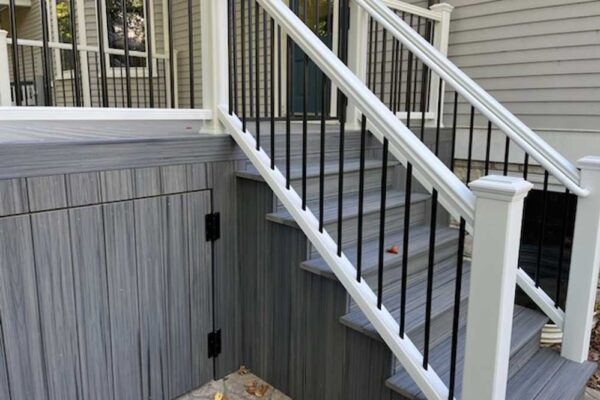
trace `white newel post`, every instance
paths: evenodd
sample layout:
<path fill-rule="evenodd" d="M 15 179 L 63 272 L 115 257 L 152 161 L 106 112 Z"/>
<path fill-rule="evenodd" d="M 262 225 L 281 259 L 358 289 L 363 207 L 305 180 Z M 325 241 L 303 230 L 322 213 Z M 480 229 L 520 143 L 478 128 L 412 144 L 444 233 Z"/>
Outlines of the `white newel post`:
<path fill-rule="evenodd" d="M 440 13 L 441 21 L 436 22 L 434 30 L 434 47 L 439 50 L 444 56 L 448 56 L 449 39 L 451 15 L 454 8 L 453 6 L 447 3 L 441 3 L 430 6 L 430 10 Z M 430 89 L 430 103 L 428 111 L 436 116 L 436 121 L 437 123 L 438 102 L 440 81 L 438 75 L 432 74 Z M 445 90 L 445 83 L 442 82 L 442 94 L 441 111 L 440 113 L 443 117 L 444 98 Z"/>
<path fill-rule="evenodd" d="M 462 400 L 501 400 L 505 399 L 508 370 L 518 259 L 523 208 L 523 201 L 533 185 L 521 178 L 498 176 L 487 176 L 471 183 L 470 187 L 476 196 L 470 290 L 469 294 Z"/>
<path fill-rule="evenodd" d="M 228 108 L 228 96 L 229 88 L 228 75 L 229 71 L 228 62 L 228 2 L 223 0 L 218 1 L 201 1 L 202 29 L 202 82 L 203 108 L 212 110 L 213 114 L 213 128 L 218 131 L 222 130 L 217 118 L 219 105 Z"/>
<path fill-rule="evenodd" d="M 351 71 L 364 82 L 366 82 L 367 70 L 368 29 L 368 14 L 354 1 L 350 1 L 350 23 L 348 49 L 348 66 Z M 357 129 L 361 126 L 359 120 L 362 115 L 353 102 L 349 100 L 347 112 L 347 122 L 349 127 L 353 129 Z"/>
<path fill-rule="evenodd" d="M 8 54 L 7 31 L 0 30 L 0 106 L 11 106 L 11 97 L 10 76 L 10 72 Z"/>
<path fill-rule="evenodd" d="M 577 209 L 566 304 L 563 341 L 562 346 L 562 356 L 577 362 L 583 362 L 588 359 L 589 346 L 593 321 L 593 316 L 600 265 L 600 157 L 586 157 L 578 161 L 578 166 L 581 170 L 581 177 L 580 186 L 589 190 L 590 194 L 586 197 L 579 197 L 577 204 Z"/>

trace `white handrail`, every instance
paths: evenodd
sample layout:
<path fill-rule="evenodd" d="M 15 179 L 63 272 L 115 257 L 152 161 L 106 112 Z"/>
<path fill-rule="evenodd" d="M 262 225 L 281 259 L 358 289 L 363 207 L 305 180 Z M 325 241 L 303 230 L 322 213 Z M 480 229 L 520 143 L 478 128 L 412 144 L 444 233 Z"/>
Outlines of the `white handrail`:
<path fill-rule="evenodd" d="M 369 89 L 281 0 L 257 0 L 276 22 L 330 79 L 333 83 L 349 97 L 357 108 L 367 116 L 370 126 L 379 133 L 389 140 L 391 152 L 402 162 L 410 162 L 413 166 L 415 178 L 428 189 L 435 188 L 439 193 L 439 201 L 449 213 L 458 218 L 464 218 L 468 226 L 472 228 L 475 205 L 475 199 L 468 187 L 433 154 Z"/>
<path fill-rule="evenodd" d="M 482 113 L 524 151 L 528 154 L 573 193 L 584 198 L 589 194 L 588 190 L 580 186 L 580 173 L 576 167 L 528 127 L 456 66 L 389 9 L 384 0 L 353 0 L 397 39 L 401 41 L 410 51 Z"/>
<path fill-rule="evenodd" d="M 401 11 L 428 19 L 436 21 L 441 21 L 442 17 L 441 13 L 414 5 L 412 4 L 397 0 L 382 0 L 388 7 L 394 10 Z"/>

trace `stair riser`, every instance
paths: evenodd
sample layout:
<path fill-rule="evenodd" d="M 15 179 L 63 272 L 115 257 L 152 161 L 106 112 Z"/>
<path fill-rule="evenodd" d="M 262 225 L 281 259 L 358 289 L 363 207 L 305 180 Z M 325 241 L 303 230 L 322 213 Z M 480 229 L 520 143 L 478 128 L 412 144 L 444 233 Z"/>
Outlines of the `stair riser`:
<path fill-rule="evenodd" d="M 385 232 L 387 233 L 401 230 L 404 226 L 404 220 L 405 206 L 398 206 L 400 207 L 388 208 L 386 212 Z M 343 247 L 350 246 L 356 246 L 358 234 L 357 223 L 358 225 L 358 217 L 352 217 L 342 221 L 342 243 Z M 379 228 L 380 212 L 373 212 L 364 215 L 363 220 L 363 240 L 373 239 L 379 236 Z M 411 204 L 410 221 L 412 226 L 423 222 L 425 217 L 425 202 L 422 201 Z M 338 223 L 325 224 L 325 228 L 330 235 L 337 241 L 337 235 Z M 319 254 L 311 247 L 311 258 Z"/>
<path fill-rule="evenodd" d="M 324 199 L 336 198 L 338 194 L 338 188 L 339 174 L 327 174 L 324 179 Z M 381 169 L 377 168 L 365 170 L 364 179 L 365 177 L 365 191 L 380 188 L 381 184 Z M 359 171 L 353 171 L 344 173 L 344 194 L 357 193 L 359 188 Z M 307 177 L 307 183 L 308 201 L 318 200 L 320 192 L 319 185 L 319 176 Z M 299 195 L 302 195 L 302 179 L 293 179 L 291 183 L 293 188 L 297 191 Z M 388 167 L 388 185 L 392 185 L 394 182 L 395 167 Z M 279 200 L 277 203 L 277 211 L 282 209 L 282 204 Z"/>

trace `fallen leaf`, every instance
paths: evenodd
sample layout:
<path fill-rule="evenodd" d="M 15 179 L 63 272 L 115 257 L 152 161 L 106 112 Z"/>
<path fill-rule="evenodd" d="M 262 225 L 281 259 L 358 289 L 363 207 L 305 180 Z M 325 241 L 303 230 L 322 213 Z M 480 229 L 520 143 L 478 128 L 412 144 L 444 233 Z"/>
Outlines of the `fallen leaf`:
<path fill-rule="evenodd" d="M 266 384 L 262 384 L 256 391 L 255 395 L 260 398 L 261 397 L 262 397 L 267 393 L 270 388 L 270 386 Z"/>
<path fill-rule="evenodd" d="M 399 249 L 397 245 L 394 245 L 390 247 L 387 251 L 389 253 L 393 254 L 397 254 L 399 253 Z"/>
<path fill-rule="evenodd" d="M 238 374 L 241 375 L 247 375 L 250 371 L 249 369 L 244 366 L 246 365 L 241 365 L 238 371 Z"/>

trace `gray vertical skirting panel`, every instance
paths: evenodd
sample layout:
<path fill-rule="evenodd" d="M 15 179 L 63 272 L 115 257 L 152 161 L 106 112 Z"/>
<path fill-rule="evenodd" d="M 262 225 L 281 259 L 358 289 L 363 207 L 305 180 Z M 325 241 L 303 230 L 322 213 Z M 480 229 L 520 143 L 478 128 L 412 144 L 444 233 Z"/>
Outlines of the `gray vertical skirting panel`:
<path fill-rule="evenodd" d="M 186 165 L 178 165 L 174 166 L 170 166 L 160 167 L 160 171 L 162 186 L 162 190 L 164 194 L 176 193 L 185 192 L 187 189 L 187 174 Z"/>
<path fill-rule="evenodd" d="M 109 306 L 108 297 L 108 285 L 106 267 L 104 224 L 102 206 L 95 206 L 69 210 L 71 225 L 71 237 L 75 285 L 82 379 L 82 386 L 83 398 L 87 400 L 97 400 L 114 399 Z"/>
<path fill-rule="evenodd" d="M 192 360 L 192 386 L 197 387 L 210 381 L 213 376 L 213 363 L 208 357 L 207 335 L 212 329 L 212 251 L 210 243 L 205 240 L 205 215 L 210 212 L 210 191 L 205 191 L 196 193 L 184 195 L 188 204 L 188 234 L 187 238 L 189 251 L 191 297 L 190 298 L 190 305 Z"/>
<path fill-rule="evenodd" d="M 35 273 L 35 263 L 33 252 L 32 236 L 29 216 L 0 218 L 0 309 L 2 313 L 2 324 L 11 391 L 11 400 L 47 399 L 47 387 L 43 359 L 43 350 Z"/>
<path fill-rule="evenodd" d="M 137 282 L 137 274 L 133 202 L 112 203 L 104 207 L 106 258 L 108 278 L 108 285 L 113 367 L 113 375 L 116 397 L 125 400 L 141 398 L 140 342 Z"/>
<path fill-rule="evenodd" d="M 168 364 L 166 302 L 165 290 L 166 286 L 165 274 L 164 219 L 164 212 L 166 208 L 166 198 L 153 198 L 135 201 L 136 240 L 139 290 L 140 318 L 142 391 L 144 399 L 158 399 L 167 398 L 167 368 Z"/>
<path fill-rule="evenodd" d="M 28 203 L 27 188 L 25 179 L 10 179 L 8 180 L 0 180 L 0 216 L 19 214 L 27 212 L 29 208 Z"/>
<path fill-rule="evenodd" d="M 167 201 L 165 229 L 166 246 L 166 264 L 167 326 L 169 362 L 168 374 L 169 380 L 169 399 L 184 393 L 191 388 L 192 372 L 190 309 L 190 288 L 188 256 L 188 243 L 186 239 L 187 223 L 187 208 L 182 195 L 168 196 Z"/>
<path fill-rule="evenodd" d="M 136 196 L 141 197 L 157 196 L 157 195 L 161 194 L 161 186 L 160 171 L 159 167 L 150 167 L 148 168 L 139 168 L 135 170 Z"/>
<path fill-rule="evenodd" d="M 107 202 L 132 199 L 135 195 L 135 183 L 133 170 L 129 169 L 122 169 L 124 170 L 106 171 L 100 172 L 100 177 L 102 192 L 102 201 Z"/>
<path fill-rule="evenodd" d="M 389 378 L 391 373 L 392 357 L 391 352 L 383 342 L 371 338 L 363 334 L 347 328 L 343 328 L 347 330 L 346 341 L 346 357 L 344 365 L 344 392 L 340 398 L 351 400 L 378 399 L 386 400 L 391 398 L 392 394 L 390 390 L 385 386 L 385 381 Z"/>
<path fill-rule="evenodd" d="M 95 172 L 89 173 L 80 173 L 67 175 L 67 189 L 69 206 L 73 207 L 78 206 L 97 204 L 101 201 L 101 193 L 99 173 Z"/>
<path fill-rule="evenodd" d="M 208 182 L 207 171 L 207 164 L 191 164 L 187 166 L 187 182 L 188 190 L 192 191 L 206 189 L 210 187 Z"/>
<path fill-rule="evenodd" d="M 0 321 L 0 398 L 9 400 L 11 398 L 10 393 L 10 387 L 7 366 L 7 360 L 3 336 L 2 332 L 4 332 L 1 319 Z"/>
<path fill-rule="evenodd" d="M 69 213 L 65 210 L 36 214 L 31 217 L 35 259 L 36 263 L 38 295 L 40 302 L 40 313 L 44 346 L 44 354 L 48 384 L 48 398 L 52 400 L 82 399 L 81 383 L 74 288 L 70 241 L 65 239 L 69 238 Z"/>
<path fill-rule="evenodd" d="M 216 377 L 221 377 L 237 369 L 241 362 L 241 341 L 240 278 L 240 274 L 236 249 L 238 242 L 236 224 L 237 224 L 235 162 L 220 162 L 210 164 L 213 187 L 213 211 L 220 213 L 221 221 L 221 238 L 214 243 L 215 285 L 216 328 L 222 330 L 222 352 L 216 361 Z"/>
<path fill-rule="evenodd" d="M 27 178 L 27 182 L 29 201 L 29 205 L 30 211 L 41 211 L 67 207 L 67 195 L 65 177 L 64 175 L 54 175 L 41 177 Z"/>

